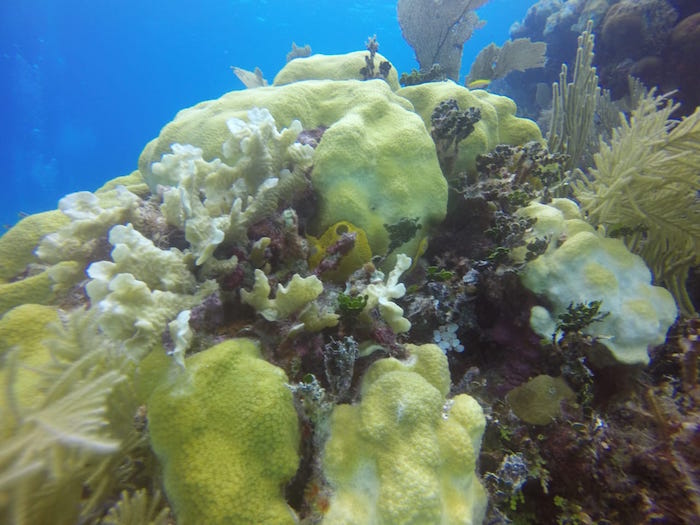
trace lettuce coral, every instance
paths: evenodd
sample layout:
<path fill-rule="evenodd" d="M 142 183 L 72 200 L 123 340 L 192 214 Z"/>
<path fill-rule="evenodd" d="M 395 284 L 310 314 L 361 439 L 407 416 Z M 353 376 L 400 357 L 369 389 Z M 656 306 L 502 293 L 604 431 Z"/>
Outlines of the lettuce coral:
<path fill-rule="evenodd" d="M 367 302 L 362 314 L 368 317 L 374 308 L 378 308 L 380 314 L 395 333 L 407 332 L 411 326 L 410 321 L 403 317 L 403 309 L 391 300 L 403 297 L 406 291 L 404 284 L 399 283 L 400 276 L 411 267 L 411 259 L 403 254 L 398 254 L 395 267 L 389 274 L 384 283 L 384 274 L 380 271 L 373 277 L 372 281 L 360 294 L 367 294 Z"/>
<path fill-rule="evenodd" d="M 86 286 L 86 292 L 97 315 L 97 321 L 109 338 L 119 342 L 132 352 L 143 356 L 159 340 L 168 323 L 177 317 L 179 313 L 199 303 L 218 288 L 216 281 L 197 283 L 188 266 L 188 256 L 177 249 L 161 250 L 130 225 L 116 225 L 110 230 L 109 241 L 113 245 L 112 258 L 114 262 L 104 261 L 95 262 L 88 267 L 87 272 L 91 279 Z"/>
<path fill-rule="evenodd" d="M 207 261 L 219 245 L 243 240 L 249 226 L 275 210 L 282 196 L 288 198 L 306 187 L 304 173 L 311 165 L 312 147 L 294 142 L 302 129 L 298 121 L 293 121 L 288 128 L 278 131 L 273 116 L 266 109 L 252 108 L 247 114 L 248 122 L 232 116 L 225 123 L 231 135 L 222 143 L 217 157 L 210 161 L 204 161 L 202 149 L 188 144 L 173 144 L 170 152 L 144 170 L 144 178 L 153 191 L 160 190 L 163 196 L 162 210 L 169 224 L 185 229 L 185 236 L 197 258 L 196 264 L 200 265 Z"/>
<path fill-rule="evenodd" d="M 314 331 L 338 324 L 338 314 L 323 311 L 313 302 L 323 291 L 323 283 L 314 275 L 303 278 L 298 274 L 293 275 L 287 286 L 278 285 L 274 299 L 269 298 L 271 289 L 266 275 L 261 269 L 255 269 L 255 281 L 252 291 L 241 289 L 240 294 L 243 302 L 255 308 L 256 311 L 269 321 L 288 318 L 293 315 L 309 330 Z"/>

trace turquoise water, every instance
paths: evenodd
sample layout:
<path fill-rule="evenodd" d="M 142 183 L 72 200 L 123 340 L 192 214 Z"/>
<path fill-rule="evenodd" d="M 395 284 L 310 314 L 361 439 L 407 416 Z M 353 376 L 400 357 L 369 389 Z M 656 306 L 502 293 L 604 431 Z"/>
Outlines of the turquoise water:
<path fill-rule="evenodd" d="M 0 234 L 22 214 L 54 209 L 59 198 L 70 192 L 96 189 L 108 179 L 134 171 L 142 148 L 178 110 L 242 86 L 229 68 L 233 65 L 251 70 L 259 66 L 270 81 L 283 65 L 292 42 L 311 45 L 314 53 L 334 54 L 363 49 L 367 37 L 376 33 L 381 51 L 401 73 L 417 66 L 411 47 L 403 40 L 396 16 L 396 1 L 239 1 L 201 0 L 197 2 L 112 0 L 91 1 L 81 0 L 32 0 L 20 2 L 2 2 L 0 9 L 0 114 L 2 118 L 2 139 L 0 143 L 3 189 L 0 195 Z M 510 25 L 523 17 L 532 0 L 493 0 L 477 12 L 488 24 L 475 33 L 464 49 L 463 74 L 479 50 L 493 41 L 500 44 L 507 39 Z"/>

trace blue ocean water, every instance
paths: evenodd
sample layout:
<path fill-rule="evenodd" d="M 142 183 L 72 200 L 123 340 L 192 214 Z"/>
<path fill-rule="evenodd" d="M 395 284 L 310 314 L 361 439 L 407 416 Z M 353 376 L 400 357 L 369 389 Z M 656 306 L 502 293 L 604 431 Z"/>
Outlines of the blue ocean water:
<path fill-rule="evenodd" d="M 2 190 L 0 198 L 0 234 L 21 215 L 55 208 L 60 197 L 70 192 L 96 189 L 109 179 L 132 172 L 142 149 L 180 109 L 243 87 L 231 71 L 230 65 L 252 70 L 258 65 L 270 81 L 283 66 L 292 42 L 310 45 L 315 53 L 334 54 L 364 49 L 366 38 L 376 33 L 381 53 L 388 57 L 400 73 L 417 67 L 411 47 L 403 40 L 396 16 L 396 1 L 285 0 L 200 0 L 196 2 L 149 0 L 25 0 L 0 4 L 0 113 L 2 126 L 0 148 Z M 534 0 L 492 0 L 477 12 L 488 23 L 464 45 L 463 75 L 480 49 L 493 41 L 500 45 L 508 38 L 509 25 L 522 18 Z"/>

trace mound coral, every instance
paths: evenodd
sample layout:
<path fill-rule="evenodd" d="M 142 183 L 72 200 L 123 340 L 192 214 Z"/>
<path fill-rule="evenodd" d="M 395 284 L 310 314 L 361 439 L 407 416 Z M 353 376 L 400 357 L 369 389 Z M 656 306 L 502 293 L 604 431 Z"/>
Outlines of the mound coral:
<path fill-rule="evenodd" d="M 460 109 L 477 108 L 482 116 L 474 125 L 474 131 L 459 143 L 457 159 L 453 169 L 444 176 L 452 182 L 461 171 L 475 175 L 477 155 L 489 153 L 499 144 L 518 145 L 533 141 L 542 141 L 542 136 L 538 127 L 533 121 L 515 116 L 516 106 L 511 99 L 489 93 L 483 90 L 469 90 L 450 81 L 437 83 L 427 83 L 400 89 L 397 93 L 411 101 L 417 113 L 422 117 L 426 127 L 431 128 L 431 117 L 435 108 L 444 100 L 452 99 L 456 101 Z"/>
<path fill-rule="evenodd" d="M 358 51 L 340 55 L 330 55 L 316 54 L 289 62 L 275 77 L 273 85 L 280 86 L 304 80 L 349 80 L 353 79 L 364 80 L 361 70 L 366 65 L 365 58 L 369 53 Z M 392 67 L 385 79 L 392 90 L 396 91 L 400 87 L 396 70 Z M 375 52 L 375 61 L 379 63 L 387 61 L 381 54 Z"/>
<path fill-rule="evenodd" d="M 360 523 L 415 525 L 433 523 L 481 524 L 486 508 L 486 494 L 474 472 L 476 459 L 485 425 L 483 412 L 475 400 L 465 394 L 446 401 L 450 383 L 446 357 L 439 347 L 429 344 L 421 346 L 408 345 L 411 357 L 404 362 L 391 358 L 375 362 L 365 374 L 362 385 L 362 401 L 356 405 L 338 405 L 331 416 L 330 435 L 323 457 L 323 468 L 333 490 L 325 523 L 339 524 Z"/>
<path fill-rule="evenodd" d="M 568 199 L 555 199 L 552 205 L 533 204 L 518 211 L 519 215 L 537 219 L 530 237 L 546 239 L 549 243 L 547 251 L 528 263 L 522 277 L 523 283 L 534 292 L 546 296 L 550 304 L 550 311 L 538 305 L 531 310 L 531 327 L 543 337 L 551 338 L 556 331 L 556 319 L 572 304 L 601 300 L 601 311 L 610 312 L 601 321 L 593 323 L 584 329 L 584 333 L 597 337 L 610 351 L 617 362 L 628 364 L 648 364 L 647 346 L 660 344 L 665 340 L 668 329 L 675 320 L 678 312 L 671 294 L 663 288 L 651 285 L 651 274 L 641 258 L 631 253 L 620 240 L 603 237 L 584 221 L 576 205 Z"/>
<path fill-rule="evenodd" d="M 141 156 L 139 166 L 144 178 L 158 185 L 158 176 L 154 171 L 164 154 L 168 154 L 172 143 L 187 144 L 199 149 L 205 163 L 222 157 L 222 147 L 231 137 L 226 123 L 231 119 L 249 120 L 248 111 L 254 107 L 265 107 L 278 125 L 289 126 L 296 118 L 304 129 L 327 127 L 313 155 L 312 186 L 318 197 L 319 210 L 309 225 L 309 233 L 319 236 L 337 222 L 346 221 L 365 231 L 373 254 L 385 254 L 391 240 L 383 224 L 394 224 L 404 217 L 418 217 L 424 227 L 420 234 L 400 248 L 402 252 L 414 256 L 422 238 L 446 215 L 447 185 L 440 171 L 433 143 L 422 122 L 406 99 L 395 95 L 384 80 L 360 81 L 341 81 L 311 80 L 286 85 L 227 93 L 218 100 L 201 103 L 178 114 L 174 121 L 164 127 L 159 137 L 147 145 Z M 298 58 L 285 66 L 291 68 L 310 59 Z"/>
<path fill-rule="evenodd" d="M 287 378 L 283 371 L 261 359 L 258 345 L 253 340 L 233 339 L 215 346 L 187 359 L 186 377 L 166 378 L 154 391 L 148 403 L 150 439 L 154 450 L 163 462 L 166 493 L 172 502 L 180 524 L 271 523 L 295 523 L 294 515 L 284 500 L 282 489 L 295 473 L 298 464 L 299 428 L 291 393 L 285 385 Z"/>

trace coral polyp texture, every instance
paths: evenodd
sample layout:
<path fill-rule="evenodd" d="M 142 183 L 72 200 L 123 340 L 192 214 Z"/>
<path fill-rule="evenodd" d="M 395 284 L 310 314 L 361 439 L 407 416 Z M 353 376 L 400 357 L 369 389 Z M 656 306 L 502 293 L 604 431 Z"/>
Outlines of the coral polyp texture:
<path fill-rule="evenodd" d="M 288 507 L 283 496 L 283 488 L 296 472 L 298 460 L 299 426 L 291 392 L 285 385 L 287 378 L 282 370 L 264 361 L 255 342 L 247 339 L 231 339 L 187 359 L 187 367 L 182 376 L 166 376 L 153 392 L 148 403 L 148 418 L 151 441 L 154 450 L 163 463 L 166 491 L 173 504 L 179 523 L 294 523 L 293 513 Z"/>
<path fill-rule="evenodd" d="M 295 523 L 294 514 L 283 498 L 283 487 L 294 475 L 298 466 L 299 426 L 290 390 L 285 386 L 287 378 L 282 370 L 264 361 L 256 342 L 246 339 L 232 339 L 187 358 L 187 369 L 180 375 L 166 376 L 150 397 L 148 404 L 150 438 L 154 450 L 163 463 L 165 488 L 180 524 L 273 523 L 278 524 Z"/>
<path fill-rule="evenodd" d="M 485 426 L 485 419 L 481 408 L 472 397 L 462 394 L 448 400 L 450 381 L 446 355 L 437 345 L 428 344 L 420 346 L 408 345 L 410 356 L 405 362 L 390 358 L 377 361 L 366 371 L 361 388 L 361 402 L 355 405 L 340 405 L 334 408 L 330 424 L 330 437 L 325 447 L 323 468 L 333 490 L 328 511 L 323 523 L 332 524 L 368 523 L 409 525 L 446 523 L 481 524 L 486 508 L 486 493 L 475 473 L 475 461 Z"/>
<path fill-rule="evenodd" d="M 289 62 L 275 77 L 273 85 L 278 86 L 289 84 L 303 80 L 363 80 L 361 69 L 366 66 L 365 57 L 369 56 L 368 52 L 357 51 L 340 55 L 330 55 L 316 54 Z M 394 91 L 400 88 L 397 71 L 392 66 L 385 80 Z M 377 64 L 386 61 L 385 57 L 376 52 L 375 59 Z"/>

